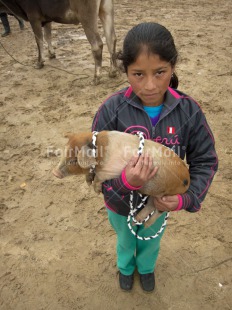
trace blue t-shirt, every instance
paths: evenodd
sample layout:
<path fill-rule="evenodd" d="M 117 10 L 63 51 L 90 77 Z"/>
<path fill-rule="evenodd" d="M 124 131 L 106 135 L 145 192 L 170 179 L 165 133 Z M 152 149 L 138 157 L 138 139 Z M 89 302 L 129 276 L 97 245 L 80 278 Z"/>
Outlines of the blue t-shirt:
<path fill-rule="evenodd" d="M 155 126 L 159 119 L 163 106 L 163 103 L 162 105 L 156 106 L 151 106 L 153 107 L 147 106 L 143 106 L 144 110 L 146 111 L 150 118 L 153 126 Z"/>

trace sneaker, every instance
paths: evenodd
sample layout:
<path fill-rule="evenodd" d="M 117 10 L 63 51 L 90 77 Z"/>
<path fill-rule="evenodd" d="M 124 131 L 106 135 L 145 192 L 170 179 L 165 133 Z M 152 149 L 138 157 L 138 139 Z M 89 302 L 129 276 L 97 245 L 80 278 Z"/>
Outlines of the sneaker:
<path fill-rule="evenodd" d="M 130 275 L 123 275 L 120 271 L 119 274 L 119 284 L 121 289 L 125 291 L 130 291 L 132 289 L 134 280 L 134 274 Z"/>
<path fill-rule="evenodd" d="M 155 286 L 155 277 L 154 273 L 149 273 L 147 274 L 140 274 L 140 283 L 142 287 L 143 290 L 147 292 L 152 292 L 154 290 Z"/>

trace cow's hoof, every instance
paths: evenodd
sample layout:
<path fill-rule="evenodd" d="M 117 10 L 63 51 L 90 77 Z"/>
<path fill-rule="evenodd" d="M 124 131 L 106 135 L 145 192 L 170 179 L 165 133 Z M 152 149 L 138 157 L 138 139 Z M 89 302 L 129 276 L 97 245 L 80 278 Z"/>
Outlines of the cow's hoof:
<path fill-rule="evenodd" d="M 53 59 L 56 58 L 56 54 L 54 53 L 49 53 L 49 59 Z"/>
<path fill-rule="evenodd" d="M 93 82 L 93 83 L 95 86 L 100 84 L 100 77 L 99 76 L 95 76 Z"/>
<path fill-rule="evenodd" d="M 44 66 L 44 62 L 38 62 L 35 66 L 36 69 L 42 69 Z"/>
<path fill-rule="evenodd" d="M 109 77 L 111 78 L 113 78 L 117 77 L 118 73 L 118 70 L 114 69 L 113 71 L 112 69 L 109 73 Z"/>

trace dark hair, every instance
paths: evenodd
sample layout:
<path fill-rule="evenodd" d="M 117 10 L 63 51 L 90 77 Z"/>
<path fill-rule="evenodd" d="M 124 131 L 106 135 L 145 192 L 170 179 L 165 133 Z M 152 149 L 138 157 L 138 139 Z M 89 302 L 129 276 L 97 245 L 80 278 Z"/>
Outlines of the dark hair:
<path fill-rule="evenodd" d="M 173 38 L 170 32 L 163 26 L 157 23 L 149 22 L 144 22 L 146 23 L 141 23 L 132 28 L 127 34 L 124 40 L 123 47 L 123 51 L 118 53 L 117 59 L 122 61 L 123 68 L 126 73 L 129 65 L 135 62 L 138 56 L 145 47 L 148 53 L 157 54 L 163 60 L 169 62 L 174 67 L 177 61 L 178 55 L 174 42 Z M 178 76 L 174 73 L 170 81 L 170 86 L 174 88 L 178 88 Z"/>

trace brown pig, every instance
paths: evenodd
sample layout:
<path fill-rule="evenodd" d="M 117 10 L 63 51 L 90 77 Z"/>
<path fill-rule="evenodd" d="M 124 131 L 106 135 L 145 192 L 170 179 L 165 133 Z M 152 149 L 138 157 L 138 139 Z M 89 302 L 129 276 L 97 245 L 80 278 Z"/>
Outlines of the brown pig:
<path fill-rule="evenodd" d="M 65 151 L 65 155 L 61 160 L 57 167 L 52 171 L 56 177 L 61 178 L 71 175 L 85 174 L 87 183 L 92 184 L 92 179 L 89 173 L 91 165 L 95 165 L 95 176 L 93 182 L 95 191 L 99 193 L 101 188 L 101 183 L 107 180 L 119 177 L 133 155 L 137 154 L 139 143 L 139 138 L 135 135 L 130 134 L 117 131 L 103 131 L 98 133 L 96 141 L 96 159 L 93 155 L 92 133 L 88 132 L 73 134 L 66 134 L 65 137 L 69 138 Z M 146 152 L 152 156 L 154 166 L 158 166 L 158 170 L 154 177 L 145 184 L 139 191 L 142 195 L 157 196 L 161 197 L 167 195 L 183 194 L 188 189 L 190 182 L 190 178 L 188 169 L 186 165 L 176 153 L 163 145 L 150 140 L 145 140 L 143 152 Z M 155 207 L 151 198 L 146 207 L 139 212 L 137 219 L 142 221 Z"/>

